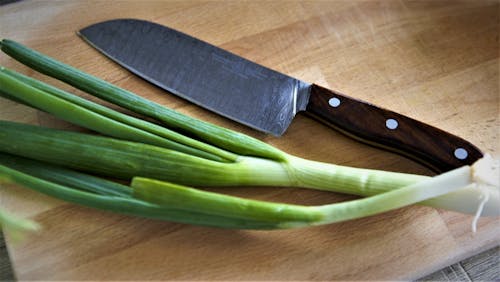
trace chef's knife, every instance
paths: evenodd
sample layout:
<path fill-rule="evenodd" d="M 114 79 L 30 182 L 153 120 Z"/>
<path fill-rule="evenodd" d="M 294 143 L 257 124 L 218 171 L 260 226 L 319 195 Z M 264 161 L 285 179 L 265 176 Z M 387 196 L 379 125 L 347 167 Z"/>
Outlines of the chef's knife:
<path fill-rule="evenodd" d="M 299 112 L 304 112 L 347 134 L 370 144 L 379 146 L 405 155 L 417 160 L 438 171 L 445 171 L 471 163 L 483 156 L 481 151 L 470 143 L 456 136 L 405 116 L 347 96 L 336 91 L 330 90 L 315 84 L 304 82 L 255 63 L 222 49 L 178 31 L 158 24 L 142 20 L 130 19 L 116 19 L 95 24 L 80 30 L 79 35 L 87 42 L 110 58 L 134 73 L 157 86 L 203 107 L 258 130 L 278 136 L 284 133 L 294 117 Z"/>

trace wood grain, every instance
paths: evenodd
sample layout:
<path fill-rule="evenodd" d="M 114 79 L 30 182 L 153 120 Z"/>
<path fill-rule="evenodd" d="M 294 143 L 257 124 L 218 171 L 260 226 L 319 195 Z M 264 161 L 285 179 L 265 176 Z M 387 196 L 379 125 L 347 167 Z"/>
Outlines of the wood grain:
<path fill-rule="evenodd" d="M 75 31 L 98 21 L 128 17 L 146 19 L 175 28 L 279 71 L 401 113 L 456 134 L 497 157 L 499 153 L 498 131 L 499 73 L 499 18 L 497 1 L 270 1 L 263 2 L 213 1 L 79 1 L 22 1 L 0 7 L 0 36 L 20 42 L 83 70 L 186 114 L 252 135 L 292 154 L 311 159 L 353 166 L 425 174 L 433 174 L 428 169 L 403 157 L 360 144 L 305 116 L 297 116 L 286 134 L 280 138 L 263 135 L 197 107 L 147 84 L 102 56 L 75 35 Z M 218 280 L 378 280 L 415 279 L 499 244 L 499 218 L 481 218 L 476 235 L 470 232 L 470 216 L 418 206 L 405 208 L 373 217 L 327 226 L 288 231 L 235 231 L 206 228 L 122 216 L 65 203 L 16 186 L 7 186 L 0 190 L 0 204 L 7 209 L 39 221 L 45 229 L 16 246 L 7 239 L 15 273 L 20 280 L 38 279 L 47 280 L 144 280 L 197 279 Z M 307 204 L 327 203 L 346 199 L 340 195 L 296 189 L 261 188 L 245 187 L 219 191 L 252 198 Z M 66 129 L 82 130 L 43 113 L 0 99 L 0 118 Z M 35 72 L 0 54 L 0 64 L 40 79 L 82 96 L 88 96 L 68 86 Z"/>

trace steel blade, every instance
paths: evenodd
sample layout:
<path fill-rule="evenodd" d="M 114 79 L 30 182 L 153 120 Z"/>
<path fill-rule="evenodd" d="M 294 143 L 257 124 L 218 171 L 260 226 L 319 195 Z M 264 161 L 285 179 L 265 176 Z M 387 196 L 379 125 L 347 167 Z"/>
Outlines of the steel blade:
<path fill-rule="evenodd" d="M 275 135 L 282 135 L 297 112 L 305 109 L 309 98 L 310 84 L 301 81 L 255 63 L 222 49 L 178 31 L 152 22 L 132 19 L 117 19 L 92 25 L 79 31 L 79 35 L 91 45 L 127 69 L 155 85 L 207 109 L 261 131 Z"/>

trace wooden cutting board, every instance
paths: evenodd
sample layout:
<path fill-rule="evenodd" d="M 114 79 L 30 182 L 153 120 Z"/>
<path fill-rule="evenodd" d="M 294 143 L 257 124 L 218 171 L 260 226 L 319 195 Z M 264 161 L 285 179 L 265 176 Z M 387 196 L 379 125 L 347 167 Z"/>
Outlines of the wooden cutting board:
<path fill-rule="evenodd" d="M 22 1 L 0 7 L 0 36 L 18 41 L 69 64 L 186 114 L 252 135 L 288 152 L 305 158 L 345 165 L 424 174 L 432 174 L 429 170 L 405 158 L 360 144 L 304 116 L 298 116 L 284 136 L 277 138 L 263 135 L 201 109 L 152 86 L 106 59 L 75 35 L 75 31 L 94 23 L 109 19 L 130 17 L 150 20 L 178 29 L 284 73 L 337 90 L 413 117 L 464 137 L 498 158 L 499 48 L 499 5 L 497 1 L 423 1 L 413 2 L 391 1 L 336 1 L 314 2 L 272 1 L 262 2 L 114 1 Z M 66 203 L 11 184 L 1 189 L 1 207 L 39 221 L 44 229 L 19 244 L 7 241 L 17 279 L 64 280 L 171 280 L 255 280 L 414 279 L 498 244 L 499 218 L 481 218 L 476 235 L 471 232 L 471 216 L 424 207 L 413 206 L 369 218 L 326 226 L 284 231 L 246 231 L 214 229 L 124 216 Z M 252 198 L 313 205 L 343 200 L 345 196 L 324 192 L 285 188 L 221 188 L 228 193 Z M 66 129 L 79 129 L 49 115 L 0 98 L 0 118 Z M 0 64 L 82 95 L 73 88 L 38 74 L 0 53 Z"/>

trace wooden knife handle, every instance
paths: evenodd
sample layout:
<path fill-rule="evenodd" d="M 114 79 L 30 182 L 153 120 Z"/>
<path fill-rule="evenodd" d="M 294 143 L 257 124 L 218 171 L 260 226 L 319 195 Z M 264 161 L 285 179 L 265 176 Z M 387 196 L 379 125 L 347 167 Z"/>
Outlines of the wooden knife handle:
<path fill-rule="evenodd" d="M 306 109 L 307 113 L 346 134 L 359 140 L 406 156 L 418 161 L 437 172 L 444 172 L 465 165 L 471 164 L 483 156 L 482 152 L 475 146 L 461 138 L 432 126 L 402 115 L 344 95 L 317 85 L 312 85 L 309 103 Z"/>

